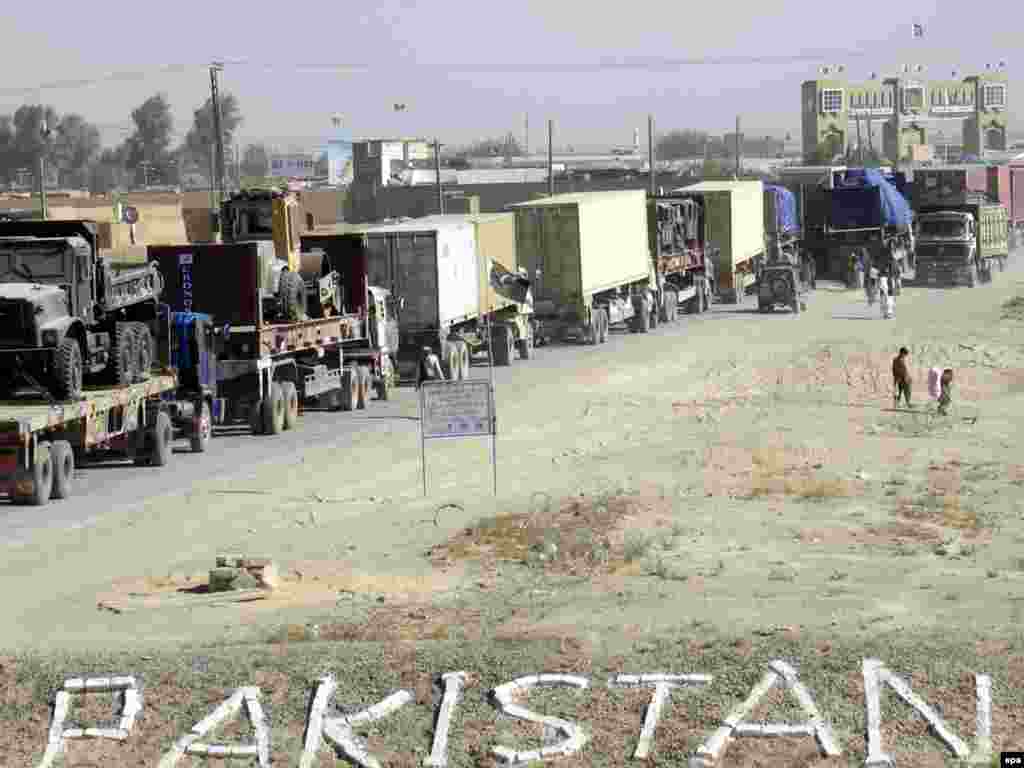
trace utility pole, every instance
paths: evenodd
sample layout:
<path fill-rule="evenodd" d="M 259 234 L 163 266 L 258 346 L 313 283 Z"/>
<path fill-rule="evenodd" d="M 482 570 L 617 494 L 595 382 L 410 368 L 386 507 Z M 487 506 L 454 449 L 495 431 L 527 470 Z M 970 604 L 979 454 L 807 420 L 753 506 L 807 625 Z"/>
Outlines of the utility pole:
<path fill-rule="evenodd" d="M 742 171 L 741 146 L 741 119 L 738 114 L 736 118 L 735 139 L 736 170 L 735 173 L 738 180 L 740 178 Z"/>
<path fill-rule="evenodd" d="M 653 115 L 649 115 L 648 120 L 648 138 L 649 148 L 648 152 L 649 172 L 649 179 L 650 195 L 652 198 L 656 195 L 655 156 L 654 131 L 654 120 Z"/>
<path fill-rule="evenodd" d="M 215 61 L 210 67 L 211 101 L 211 107 L 214 136 L 214 152 L 215 168 L 214 173 L 215 179 L 214 184 L 216 191 L 216 201 L 218 209 L 224 197 L 225 160 L 224 155 L 224 140 L 221 119 L 221 111 L 218 76 L 223 69 L 223 64 Z"/>
<path fill-rule="evenodd" d="M 37 170 L 39 187 L 40 203 L 40 216 L 42 220 L 48 220 L 48 204 L 46 192 L 46 162 L 45 158 L 51 132 L 45 118 L 45 109 L 41 104 L 40 108 L 43 116 L 40 129 L 41 139 L 41 144 Z"/>
<path fill-rule="evenodd" d="M 444 215 L 444 205 L 443 190 L 441 176 L 441 166 L 440 149 L 441 145 L 438 139 L 435 137 L 434 146 L 436 181 L 436 186 L 438 210 L 439 214 Z"/>
<path fill-rule="evenodd" d="M 554 195 L 553 155 L 553 120 L 549 119 L 548 122 L 548 160 L 547 164 L 548 176 L 548 192 L 550 196 Z"/>
<path fill-rule="evenodd" d="M 524 140 L 523 153 L 524 157 L 529 155 L 529 114 L 526 112 L 525 117 Z"/>

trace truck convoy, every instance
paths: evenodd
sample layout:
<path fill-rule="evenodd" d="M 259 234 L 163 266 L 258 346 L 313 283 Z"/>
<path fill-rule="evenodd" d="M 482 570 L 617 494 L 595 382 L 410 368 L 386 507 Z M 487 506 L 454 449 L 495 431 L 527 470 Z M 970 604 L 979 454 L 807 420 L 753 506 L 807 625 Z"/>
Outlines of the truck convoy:
<path fill-rule="evenodd" d="M 660 322 L 667 322 L 674 317 L 678 306 L 685 305 L 690 313 L 701 313 L 709 308 L 714 294 L 715 278 L 714 266 L 719 257 L 718 251 L 714 244 L 705 242 L 705 216 L 703 203 L 699 198 L 671 196 L 649 198 L 648 223 L 651 251 L 656 279 L 656 291 Z"/>
<path fill-rule="evenodd" d="M 114 384 L 130 384 L 147 377 L 153 357 L 153 333 L 161 287 L 160 275 L 149 266 L 118 271 L 99 255 L 96 223 L 83 221 L 8 221 L 0 223 L 0 388 L 8 390 L 28 383 L 41 393 L 59 400 L 79 399 L 85 380 L 95 384 L 104 377 Z"/>

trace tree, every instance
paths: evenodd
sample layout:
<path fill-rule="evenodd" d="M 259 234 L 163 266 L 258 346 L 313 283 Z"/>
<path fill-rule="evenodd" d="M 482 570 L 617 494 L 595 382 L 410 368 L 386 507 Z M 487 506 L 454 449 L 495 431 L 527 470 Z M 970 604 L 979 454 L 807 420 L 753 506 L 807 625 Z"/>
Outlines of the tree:
<path fill-rule="evenodd" d="M 38 158 L 43 151 L 49 161 L 52 155 L 52 144 L 42 134 L 44 119 L 48 129 L 52 130 L 58 123 L 58 115 L 52 106 L 24 105 L 15 112 L 12 119 L 14 131 L 14 159 L 17 167 L 29 167 L 35 169 Z"/>
<path fill-rule="evenodd" d="M 127 149 L 126 144 L 114 149 L 107 149 L 102 152 L 97 160 L 89 169 L 89 188 L 91 192 L 99 194 L 106 194 L 114 190 L 130 186 L 133 174 L 126 170 L 125 156 Z"/>
<path fill-rule="evenodd" d="M 194 161 L 204 167 L 204 161 L 208 166 L 210 154 L 216 139 L 213 122 L 212 98 L 207 98 L 202 107 L 194 112 L 194 122 L 185 139 L 185 148 Z M 223 93 L 220 98 L 221 114 L 221 128 L 225 145 L 232 145 L 234 132 L 243 121 L 237 99 L 231 93 Z"/>
<path fill-rule="evenodd" d="M 173 129 L 173 118 L 170 106 L 163 94 L 153 95 L 131 112 L 131 117 L 136 129 L 125 143 L 127 152 L 125 158 L 126 167 L 134 170 L 144 162 L 155 168 L 162 169 L 170 163 L 170 148 Z"/>
<path fill-rule="evenodd" d="M 241 171 L 241 176 L 247 176 L 262 177 L 267 175 L 269 171 L 269 154 L 265 145 L 261 144 L 247 144 L 242 154 Z"/>
<path fill-rule="evenodd" d="M 15 176 L 17 168 L 14 152 L 14 145 L 15 133 L 12 118 L 8 115 L 0 115 L 0 178 L 4 183 L 9 184 Z"/>
<path fill-rule="evenodd" d="M 59 185 L 85 189 L 89 184 L 89 168 L 100 154 L 101 143 L 99 130 L 78 114 L 67 114 L 61 118 L 57 125 L 53 140 L 53 161 L 58 172 Z"/>

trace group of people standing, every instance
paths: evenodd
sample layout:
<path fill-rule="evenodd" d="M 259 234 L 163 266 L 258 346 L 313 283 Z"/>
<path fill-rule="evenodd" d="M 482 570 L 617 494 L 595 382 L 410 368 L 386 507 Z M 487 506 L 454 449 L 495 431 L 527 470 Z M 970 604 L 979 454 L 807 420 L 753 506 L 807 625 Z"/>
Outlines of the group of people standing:
<path fill-rule="evenodd" d="M 895 310 L 894 287 L 891 265 L 883 270 L 873 264 L 871 257 L 866 248 L 861 248 L 850 254 L 850 271 L 853 282 L 853 288 L 864 289 L 869 307 L 879 302 L 880 313 L 883 319 L 893 318 Z"/>
<path fill-rule="evenodd" d="M 908 366 L 909 358 L 909 350 L 905 347 L 901 347 L 897 356 L 893 359 L 892 370 L 895 391 L 894 404 L 897 408 L 902 399 L 908 408 L 911 407 L 912 380 Z M 946 415 L 950 406 L 952 397 L 953 369 L 949 368 L 941 369 L 934 367 L 929 370 L 929 395 L 938 401 L 937 414 Z"/>

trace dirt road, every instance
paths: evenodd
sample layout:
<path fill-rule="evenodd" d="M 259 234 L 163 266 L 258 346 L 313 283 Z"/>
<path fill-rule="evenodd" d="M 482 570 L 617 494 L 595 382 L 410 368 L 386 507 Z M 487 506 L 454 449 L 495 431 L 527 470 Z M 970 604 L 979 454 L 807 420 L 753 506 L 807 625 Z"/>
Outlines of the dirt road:
<path fill-rule="evenodd" d="M 1024 267 L 1019 259 L 991 285 L 952 291 L 907 288 L 887 322 L 856 293 L 821 283 L 804 315 L 760 316 L 753 307 L 723 307 L 643 336 L 616 333 L 607 346 L 539 349 L 537 359 L 497 372 L 499 495 L 492 497 L 488 442 L 444 441 L 426 447 L 430 496 L 422 499 L 418 431 L 413 393 L 363 415 L 309 417 L 288 443 L 241 436 L 218 438 L 211 459 L 178 456 L 178 471 L 148 491 L 136 471 L 96 470 L 85 475 L 92 491 L 118 479 L 135 503 L 111 506 L 86 525 L 68 529 L 76 514 L 53 509 L 53 526 L 9 517 L 0 568 L 6 596 L 1 646 L 39 651 L 154 650 L 308 639 L 371 643 L 452 641 L 462 654 L 487 641 L 571 640 L 575 659 L 615 656 L 681 632 L 711 637 L 831 637 L 859 648 L 879 642 L 894 650 L 923 636 L 955 643 L 1004 642 L 1002 661 L 1024 681 L 1024 656 L 1007 656 L 1024 612 L 1024 465 L 1021 461 L 1024 379 L 1023 317 L 1006 317 L 1005 303 L 1024 293 Z M 217 553 L 225 551 L 270 556 L 282 564 L 286 583 L 270 599 L 242 605 L 180 609 L 160 601 L 203 581 Z M 893 408 L 889 365 L 900 345 L 910 348 L 915 384 L 913 410 Z M 926 370 L 935 365 L 956 369 L 955 403 L 949 418 L 937 417 L 926 393 Z M 98 601 L 122 606 L 131 594 L 150 594 L 150 606 L 119 613 L 96 608 Z"/>

